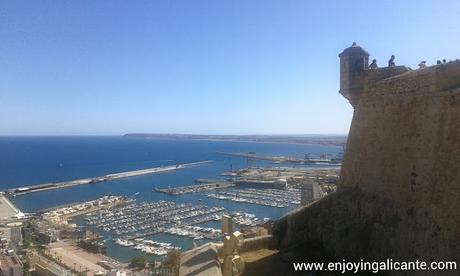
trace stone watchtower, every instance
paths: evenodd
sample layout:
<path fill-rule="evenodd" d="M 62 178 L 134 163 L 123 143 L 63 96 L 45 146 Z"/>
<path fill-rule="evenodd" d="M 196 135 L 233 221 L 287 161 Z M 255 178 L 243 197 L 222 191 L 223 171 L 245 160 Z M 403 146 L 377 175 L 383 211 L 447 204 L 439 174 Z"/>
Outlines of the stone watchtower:
<path fill-rule="evenodd" d="M 339 54 L 340 62 L 340 92 L 344 97 L 348 99 L 350 103 L 354 106 L 363 90 L 364 86 L 365 72 L 368 67 L 369 61 L 369 53 L 355 43 L 353 43 L 351 47 L 346 48 L 343 52 Z"/>

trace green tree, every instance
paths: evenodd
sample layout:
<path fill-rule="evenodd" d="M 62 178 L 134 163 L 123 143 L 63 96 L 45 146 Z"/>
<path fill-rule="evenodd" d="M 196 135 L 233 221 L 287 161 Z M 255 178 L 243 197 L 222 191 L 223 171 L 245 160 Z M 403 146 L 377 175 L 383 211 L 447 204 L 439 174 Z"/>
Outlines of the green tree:
<path fill-rule="evenodd" d="M 146 257 L 142 255 L 139 255 L 130 260 L 130 268 L 144 269 L 147 263 L 147 259 Z"/>
<path fill-rule="evenodd" d="M 30 274 L 30 270 L 29 272 L 30 267 L 29 260 L 26 260 L 23 265 L 23 275 L 25 276 L 29 276 Z"/>
<path fill-rule="evenodd" d="M 29 237 L 28 237 L 24 239 L 23 242 L 23 247 L 27 249 L 33 247 L 34 244 L 32 239 Z"/>

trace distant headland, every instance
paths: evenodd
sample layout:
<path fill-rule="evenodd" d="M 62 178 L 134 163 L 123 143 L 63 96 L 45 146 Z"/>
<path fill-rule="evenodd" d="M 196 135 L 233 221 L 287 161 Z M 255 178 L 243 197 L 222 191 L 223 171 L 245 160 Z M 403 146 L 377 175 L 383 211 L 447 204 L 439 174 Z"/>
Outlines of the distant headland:
<path fill-rule="evenodd" d="M 151 139 L 178 139 L 205 140 L 222 141 L 245 142 L 270 143 L 286 143 L 295 144 L 318 145 L 340 146 L 344 146 L 347 139 L 347 135 L 211 135 L 189 134 L 165 134 L 143 133 L 129 133 L 124 135 L 124 137 L 153 138 Z"/>

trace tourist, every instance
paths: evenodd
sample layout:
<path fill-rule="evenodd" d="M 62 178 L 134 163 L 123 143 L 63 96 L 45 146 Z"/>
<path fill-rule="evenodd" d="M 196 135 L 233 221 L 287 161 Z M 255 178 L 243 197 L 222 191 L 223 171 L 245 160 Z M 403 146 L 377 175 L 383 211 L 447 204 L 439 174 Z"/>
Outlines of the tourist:
<path fill-rule="evenodd" d="M 371 69 L 377 69 L 378 67 L 376 60 L 377 59 L 373 59 L 372 63 L 370 64 L 368 68 Z"/>
<path fill-rule="evenodd" d="M 423 69 L 427 67 L 426 65 L 426 61 L 422 61 L 418 64 L 419 68 L 419 69 Z"/>
<path fill-rule="evenodd" d="M 395 61 L 394 63 L 395 55 L 391 55 L 390 60 L 388 62 L 388 67 L 395 67 Z"/>
<path fill-rule="evenodd" d="M 442 64 L 441 60 L 437 60 L 437 65 Z"/>

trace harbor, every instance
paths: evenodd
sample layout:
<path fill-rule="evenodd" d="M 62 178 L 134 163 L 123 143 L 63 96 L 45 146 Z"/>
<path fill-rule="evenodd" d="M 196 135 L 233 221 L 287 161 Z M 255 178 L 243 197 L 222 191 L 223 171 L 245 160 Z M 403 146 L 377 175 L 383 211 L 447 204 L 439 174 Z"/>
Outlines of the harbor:
<path fill-rule="evenodd" d="M 153 235 L 164 232 L 166 228 L 170 228 L 175 225 L 189 225 L 201 223 L 216 219 L 218 220 L 223 213 L 224 208 L 220 207 L 215 207 L 209 208 L 205 205 L 177 204 L 173 202 L 161 201 L 156 202 L 148 202 L 136 203 L 107 210 L 102 210 L 85 218 L 87 226 L 93 226 L 116 237 L 120 237 L 127 240 L 135 239 Z"/>
<path fill-rule="evenodd" d="M 265 228 L 267 222 L 273 219 L 274 214 L 282 214 L 302 205 L 302 188 L 304 183 L 313 181 L 321 184 L 319 196 L 325 195 L 328 187 L 334 184 L 337 174 L 336 169 L 316 169 L 297 167 L 245 167 L 240 169 L 221 172 L 218 178 L 196 177 L 191 185 L 162 188 L 152 186 L 150 192 L 135 192 L 130 195 L 106 195 L 96 199 L 58 206 L 37 212 L 34 224 L 46 241 L 83 237 L 77 244 L 86 250 L 101 252 L 117 259 L 126 261 L 126 257 L 119 258 L 119 253 L 129 257 L 135 254 L 146 254 L 158 261 L 174 250 L 187 250 L 196 245 L 221 239 L 220 221 L 223 215 L 231 216 L 237 229 Z M 149 193 L 156 200 L 144 200 Z M 307 202 L 315 199 L 310 197 Z M 88 237 L 87 231 L 92 234 Z"/>
<path fill-rule="evenodd" d="M 213 221 L 217 223 L 221 220 L 222 215 L 231 215 L 238 227 L 247 227 L 261 225 L 268 221 L 268 218 L 259 219 L 253 214 L 242 212 L 230 212 L 222 207 L 210 207 L 205 205 L 177 204 L 173 202 L 159 201 L 147 203 L 146 202 L 138 203 L 133 203 L 123 206 L 114 206 L 113 208 L 101 209 L 84 217 L 84 225 L 89 229 L 97 230 L 109 235 L 113 240 L 114 244 L 124 247 L 128 247 L 151 255 L 161 256 L 174 249 L 180 249 L 182 247 L 161 241 L 154 241 L 157 234 L 165 234 L 188 238 L 196 241 L 200 240 L 217 241 L 221 236 L 221 230 L 213 227 L 206 227 L 202 224 Z"/>
<path fill-rule="evenodd" d="M 99 177 L 76 180 L 77 184 L 70 183 L 69 190 L 39 185 L 19 186 L 28 189 L 9 188 L 5 196 L 24 210 L 31 223 L 31 229 L 37 242 L 51 248 L 51 260 L 57 254 L 61 256 L 69 269 L 73 269 L 73 262 L 79 263 L 79 257 L 88 255 L 88 259 L 101 255 L 125 264 L 140 254 L 152 261 L 163 261 L 170 252 L 178 250 L 183 251 L 211 242 L 220 242 L 222 238 L 221 227 L 222 216 L 229 215 L 233 220 L 234 228 L 251 237 L 270 232 L 272 221 L 301 205 L 302 183 L 314 181 L 321 185 L 321 196 L 333 188 L 338 170 L 333 166 L 317 168 L 309 166 L 276 163 L 266 160 L 251 161 L 250 167 L 244 158 L 223 157 L 218 151 L 212 151 L 212 156 L 203 156 L 202 160 L 209 159 L 214 161 L 196 162 L 186 162 L 190 160 L 201 160 L 197 158 L 186 159 L 176 165 L 162 163 L 153 168 L 140 170 L 118 169 L 122 173 L 104 174 Z M 96 262 L 92 265 L 81 260 L 83 270 L 87 269 L 96 271 L 97 265 L 104 267 Z M 84 185 L 80 183 L 99 183 L 99 185 Z M 66 199 L 60 200 L 57 195 L 63 195 Z M 63 181 L 49 184 L 67 183 Z M 166 157 L 161 160 L 173 160 Z M 42 192 L 33 192 L 34 188 Z M 39 208 L 33 206 L 44 206 Z"/>
<path fill-rule="evenodd" d="M 129 240 L 157 234 L 166 231 L 172 233 L 170 229 L 180 229 L 184 226 L 190 226 L 205 223 L 211 221 L 219 221 L 222 215 L 228 213 L 224 207 L 211 207 L 200 204 L 195 205 L 191 204 L 177 204 L 173 202 L 161 201 L 157 202 L 150 202 L 134 203 L 123 206 L 118 206 L 108 209 L 102 209 L 92 214 L 88 214 L 85 218 L 86 225 L 97 228 L 114 236 Z M 235 217 L 239 217 L 240 224 L 248 226 L 252 225 L 259 220 L 253 215 L 242 213 L 235 213 Z M 199 239 L 203 238 L 203 236 L 188 234 L 192 238 Z M 205 238 L 214 239 L 215 236 L 205 234 Z M 199 228 L 194 230 L 200 230 Z"/>
<path fill-rule="evenodd" d="M 48 238 L 44 240 L 54 241 L 69 231 L 76 231 L 83 234 L 88 231 L 93 234 L 86 244 L 96 243 L 105 248 L 103 237 L 112 241 L 114 245 L 145 253 L 149 255 L 161 257 L 173 250 L 187 249 L 176 243 L 166 242 L 161 236 L 167 235 L 185 238 L 200 243 L 211 241 L 218 241 L 221 237 L 221 231 L 218 226 L 223 215 L 228 215 L 232 217 L 237 229 L 241 228 L 261 226 L 268 222 L 270 218 L 261 218 L 253 214 L 242 211 L 230 211 L 223 207 L 215 206 L 208 206 L 203 204 L 177 203 L 171 201 L 137 202 L 131 198 L 111 195 L 89 201 L 48 210 L 38 214 L 41 219 L 35 219 L 33 223 L 40 233 Z M 266 189 L 259 191 L 255 189 L 248 188 L 238 191 L 248 201 L 235 201 L 235 203 L 244 202 L 263 206 L 280 207 L 272 204 L 265 204 L 271 200 L 276 204 L 295 204 L 300 202 L 288 201 L 289 197 L 298 196 L 298 191 L 290 190 L 285 196 L 281 195 L 282 191 Z M 230 197 L 235 194 L 235 187 L 221 189 L 221 194 Z M 202 195 L 210 195 L 208 191 L 201 191 Z M 62 234 L 57 234 L 56 230 Z"/>

